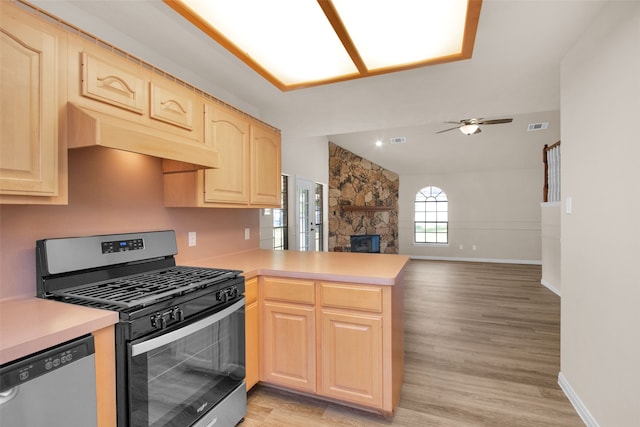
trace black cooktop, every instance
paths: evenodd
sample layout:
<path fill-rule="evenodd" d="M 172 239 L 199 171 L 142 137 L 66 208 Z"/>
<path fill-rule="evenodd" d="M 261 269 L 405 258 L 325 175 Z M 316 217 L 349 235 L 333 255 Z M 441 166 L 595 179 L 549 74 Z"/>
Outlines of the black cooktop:
<path fill-rule="evenodd" d="M 51 295 L 67 298 L 72 298 L 76 301 L 82 301 L 126 308 L 150 305 L 160 300 L 185 294 L 200 288 L 211 286 L 237 276 L 238 271 L 207 268 L 177 266 L 166 269 L 152 271 L 70 288 L 52 291 Z"/>

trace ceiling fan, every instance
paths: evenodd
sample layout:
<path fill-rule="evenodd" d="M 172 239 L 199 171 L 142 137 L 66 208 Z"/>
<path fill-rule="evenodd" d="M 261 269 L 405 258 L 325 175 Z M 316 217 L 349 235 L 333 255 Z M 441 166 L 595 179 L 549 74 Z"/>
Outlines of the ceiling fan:
<path fill-rule="evenodd" d="M 476 134 L 481 132 L 480 125 L 485 125 L 511 123 L 513 119 L 509 118 L 496 119 L 486 120 L 482 118 L 474 118 L 470 119 L 464 119 L 456 122 L 454 121 L 447 121 L 443 123 L 448 123 L 457 124 L 457 126 L 447 129 L 436 132 L 437 134 L 449 131 L 456 129 L 459 129 L 463 134 L 468 135 Z"/>

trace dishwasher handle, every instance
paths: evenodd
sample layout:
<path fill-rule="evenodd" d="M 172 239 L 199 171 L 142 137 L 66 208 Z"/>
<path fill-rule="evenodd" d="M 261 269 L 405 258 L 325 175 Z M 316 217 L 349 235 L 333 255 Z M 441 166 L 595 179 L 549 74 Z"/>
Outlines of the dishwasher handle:
<path fill-rule="evenodd" d="M 17 395 L 19 386 L 16 386 L 3 392 L 0 392 L 0 406 L 7 403 L 13 399 Z"/>

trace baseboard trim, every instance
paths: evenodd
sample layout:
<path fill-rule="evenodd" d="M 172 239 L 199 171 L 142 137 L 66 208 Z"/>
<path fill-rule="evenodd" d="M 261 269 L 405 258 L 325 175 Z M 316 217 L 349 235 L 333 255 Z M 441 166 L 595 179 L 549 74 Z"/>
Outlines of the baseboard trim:
<path fill-rule="evenodd" d="M 515 264 L 521 264 L 542 265 L 542 262 L 538 260 L 528 260 L 506 259 L 473 258 L 455 257 L 426 256 L 413 255 L 409 255 L 410 259 L 428 260 L 451 261 L 476 262 L 500 263 Z"/>
<path fill-rule="evenodd" d="M 541 284 L 550 290 L 557 295 L 561 297 L 561 294 L 559 289 L 558 289 L 549 282 L 544 279 L 541 279 Z"/>
<path fill-rule="evenodd" d="M 575 392 L 564 375 L 560 372 L 558 376 L 558 383 L 560 387 L 580 417 L 587 427 L 599 427 L 599 425 L 595 419 L 589 411 Z"/>

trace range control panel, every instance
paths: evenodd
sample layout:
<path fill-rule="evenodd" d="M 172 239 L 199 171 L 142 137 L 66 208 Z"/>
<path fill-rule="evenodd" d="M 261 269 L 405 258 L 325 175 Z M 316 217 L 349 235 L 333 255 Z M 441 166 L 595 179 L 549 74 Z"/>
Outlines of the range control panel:
<path fill-rule="evenodd" d="M 16 361 L 0 366 L 0 392 L 4 392 L 16 386 L 45 374 L 54 370 L 62 368 L 71 363 L 84 357 L 94 354 L 94 345 L 93 336 L 89 336 L 54 347 Z"/>
<path fill-rule="evenodd" d="M 192 314 L 191 309 L 187 309 L 179 305 L 176 305 L 155 313 L 151 314 L 149 318 L 152 328 L 157 329 L 164 329 L 173 324 L 184 321 L 188 314 Z M 229 286 L 216 291 L 212 293 L 214 300 L 207 300 L 210 308 L 221 304 L 225 304 L 242 296 L 241 292 L 237 286 Z"/>
<path fill-rule="evenodd" d="M 139 239 L 122 240 L 102 242 L 101 243 L 102 254 L 128 251 L 144 249 L 144 242 L 142 238 L 137 238 Z"/>

